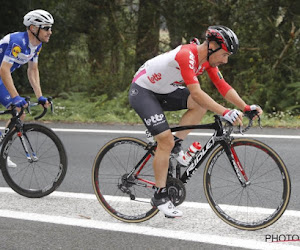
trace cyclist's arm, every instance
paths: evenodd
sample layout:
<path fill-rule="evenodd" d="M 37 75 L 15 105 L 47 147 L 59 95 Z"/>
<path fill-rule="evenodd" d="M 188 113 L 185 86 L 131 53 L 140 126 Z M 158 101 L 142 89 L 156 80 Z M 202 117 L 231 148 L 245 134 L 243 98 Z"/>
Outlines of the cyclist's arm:
<path fill-rule="evenodd" d="M 234 88 L 230 89 L 227 93 L 224 98 L 231 103 L 237 107 L 241 110 L 243 111 L 245 108 L 247 104 L 246 104 L 234 89 L 232 89 Z"/>
<path fill-rule="evenodd" d="M 178 52 L 175 59 L 178 63 L 180 67 L 182 77 L 186 85 L 190 92 L 190 94 L 194 101 L 200 105 L 200 106 L 213 112 L 217 114 L 222 115 L 227 109 L 213 100 L 208 94 L 201 89 L 199 82 L 195 74 L 194 69 L 195 63 L 193 55 L 189 49 L 185 48 L 184 48 Z"/>
<path fill-rule="evenodd" d="M 28 79 L 32 87 L 37 98 L 41 97 L 42 95 L 42 93 L 40 85 L 40 79 L 39 74 L 38 63 L 37 62 L 29 61 L 28 64 L 28 69 L 27 71 Z"/>
<path fill-rule="evenodd" d="M 206 69 L 210 78 L 219 91 L 225 99 L 234 105 L 238 108 L 242 110 L 244 110 L 246 106 L 246 104 L 240 97 L 236 91 L 226 82 L 218 68 L 219 67 L 210 67 Z"/>
<path fill-rule="evenodd" d="M 202 90 L 199 84 L 195 83 L 196 84 L 191 84 L 187 85 L 188 90 L 189 89 L 191 97 L 192 97 L 195 102 L 197 102 L 200 106 L 217 114 L 222 115 L 227 109 L 213 100 L 207 93 Z"/>
<path fill-rule="evenodd" d="M 211 80 L 222 96 L 225 97 L 228 91 L 232 89 L 232 87 L 226 82 L 218 68 L 219 67 L 212 67 L 208 66 L 206 70 Z"/>
<path fill-rule="evenodd" d="M 13 65 L 14 64 L 9 63 L 3 60 L 0 69 L 0 75 L 3 82 L 5 86 L 12 98 L 13 98 L 19 95 L 15 87 L 12 76 L 10 70 Z"/>
<path fill-rule="evenodd" d="M 27 73 L 29 81 L 32 87 L 37 98 L 38 100 L 40 97 L 43 98 L 45 97 L 42 97 L 42 92 L 40 84 L 40 80 L 39 73 L 38 65 L 37 61 L 29 61 L 28 64 L 28 68 Z M 47 108 L 50 105 L 48 101 L 46 101 L 45 104 L 40 104 L 43 106 Z"/>

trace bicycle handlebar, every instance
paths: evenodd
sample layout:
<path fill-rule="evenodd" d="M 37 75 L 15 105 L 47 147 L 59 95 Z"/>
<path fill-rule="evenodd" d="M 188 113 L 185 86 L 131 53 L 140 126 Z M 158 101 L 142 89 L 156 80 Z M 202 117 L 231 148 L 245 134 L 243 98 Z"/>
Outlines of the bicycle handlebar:
<path fill-rule="evenodd" d="M 11 114 L 13 117 L 20 118 L 24 112 L 25 108 L 29 114 L 31 114 L 31 110 L 30 107 L 36 106 L 43 103 L 39 102 L 35 103 L 31 103 L 30 101 L 30 97 L 25 97 L 25 99 L 28 104 L 28 106 L 24 108 L 25 107 L 21 107 L 21 108 L 20 112 L 17 112 L 16 107 L 17 106 L 11 105 L 11 109 L 6 110 L 4 111 L 0 111 L 0 115 L 9 114 Z M 37 120 L 43 117 L 47 112 L 48 108 L 43 106 L 43 108 L 44 108 L 42 113 L 35 117 L 33 118 L 36 120 Z M 50 105 L 51 111 L 53 114 L 53 104 L 52 97 L 47 97 L 47 99 Z"/>
<path fill-rule="evenodd" d="M 28 103 L 29 103 L 29 104 L 26 109 L 27 109 L 28 113 L 32 114 L 31 113 L 30 107 L 39 105 L 39 104 L 43 105 L 44 104 L 40 101 L 39 101 L 36 103 L 30 103 L 30 99 L 27 101 L 27 99 L 25 98 Z M 48 109 L 47 107 L 43 106 L 43 112 L 39 115 L 35 117 L 34 116 L 34 120 L 37 120 L 41 118 L 47 113 Z M 47 99 L 50 105 L 51 111 L 53 114 L 53 104 L 52 97 L 47 97 Z"/>
<path fill-rule="evenodd" d="M 247 126 L 243 129 L 243 127 L 241 126 L 239 126 L 239 131 L 234 131 L 234 133 L 239 133 L 243 134 L 248 131 L 253 124 L 253 119 L 256 117 L 258 117 L 258 123 L 259 127 L 262 128 L 261 124 L 261 120 L 260 116 L 258 116 L 258 111 L 256 110 L 250 110 L 252 111 L 247 111 L 244 113 L 244 117 L 248 118 L 249 121 Z"/>
<path fill-rule="evenodd" d="M 256 110 L 250 110 L 252 111 L 247 111 L 244 113 L 244 117 L 245 117 L 249 120 L 247 125 L 244 129 L 243 126 L 238 125 L 239 130 L 237 131 L 232 131 L 233 129 L 231 131 L 231 132 L 236 134 L 238 133 L 243 134 L 249 130 L 253 125 L 253 119 L 256 117 L 258 117 L 258 121 L 259 127 L 262 128 L 261 123 L 260 115 L 259 117 L 258 115 L 258 111 Z M 233 124 L 232 124 L 224 118 L 221 116 L 219 116 L 221 121 L 226 122 L 226 125 L 227 123 L 229 127 L 233 127 Z"/>

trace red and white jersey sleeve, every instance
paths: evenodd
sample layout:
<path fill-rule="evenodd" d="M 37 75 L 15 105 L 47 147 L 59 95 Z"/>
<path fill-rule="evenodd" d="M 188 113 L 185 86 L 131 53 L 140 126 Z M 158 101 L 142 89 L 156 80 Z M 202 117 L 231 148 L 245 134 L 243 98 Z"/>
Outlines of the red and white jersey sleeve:
<path fill-rule="evenodd" d="M 198 58 L 197 47 L 192 45 L 193 46 L 183 46 L 180 50 L 176 55 L 175 59 L 179 66 L 181 73 L 182 78 L 186 85 L 193 84 L 199 84 L 198 78 L 197 78 L 196 74 L 198 66 Z"/>
<path fill-rule="evenodd" d="M 208 66 L 206 69 L 207 72 L 211 80 L 214 84 L 218 90 L 221 95 L 224 96 L 226 95 L 228 91 L 232 88 L 224 79 L 221 73 L 218 68 L 219 67 L 211 67 L 208 62 L 206 62 Z"/>

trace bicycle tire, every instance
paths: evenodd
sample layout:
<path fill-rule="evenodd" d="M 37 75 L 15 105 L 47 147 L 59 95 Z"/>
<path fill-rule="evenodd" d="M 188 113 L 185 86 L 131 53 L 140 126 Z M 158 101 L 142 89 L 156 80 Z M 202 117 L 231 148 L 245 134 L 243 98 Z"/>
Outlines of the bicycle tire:
<path fill-rule="evenodd" d="M 40 124 L 30 123 L 23 124 L 23 134 L 27 136 L 30 143 L 38 159 L 34 161 L 30 161 L 26 156 L 26 153 L 18 136 L 18 132 L 15 130 L 10 133 L 4 140 L 1 150 L 1 163 L 3 176 L 8 185 L 16 192 L 23 196 L 30 198 L 40 198 L 50 194 L 59 187 L 65 177 L 67 169 L 67 155 L 63 144 L 57 135 L 51 129 Z M 7 158 L 8 156 L 18 167 L 9 167 L 7 164 Z M 28 142 L 25 138 L 25 142 L 31 155 L 31 159 L 33 159 L 33 155 Z"/>
<path fill-rule="evenodd" d="M 146 221 L 158 213 L 158 209 L 153 207 L 150 203 L 150 200 L 154 192 L 154 185 L 155 183 L 152 162 L 154 152 L 150 153 L 147 161 L 143 161 L 144 167 L 139 173 L 137 178 L 132 178 L 130 183 L 124 181 L 124 177 L 128 175 L 131 171 L 138 163 L 146 153 L 148 150 L 146 149 L 147 143 L 136 138 L 126 137 L 121 137 L 110 141 L 101 148 L 96 157 L 93 166 L 93 175 L 92 179 L 94 191 L 100 204 L 110 215 L 119 220 L 126 222 L 134 223 Z M 145 182 L 138 178 L 146 180 Z"/>
<path fill-rule="evenodd" d="M 284 163 L 276 152 L 268 146 L 260 141 L 249 139 L 234 139 L 231 144 L 235 151 L 250 181 L 250 185 L 243 187 L 239 181 L 222 146 L 217 147 L 212 153 L 206 164 L 204 171 L 204 191 L 207 199 L 211 207 L 218 217 L 228 224 L 239 229 L 246 230 L 258 230 L 270 226 L 278 220 L 287 208 L 290 199 L 291 187 L 290 179 L 288 171 Z"/>

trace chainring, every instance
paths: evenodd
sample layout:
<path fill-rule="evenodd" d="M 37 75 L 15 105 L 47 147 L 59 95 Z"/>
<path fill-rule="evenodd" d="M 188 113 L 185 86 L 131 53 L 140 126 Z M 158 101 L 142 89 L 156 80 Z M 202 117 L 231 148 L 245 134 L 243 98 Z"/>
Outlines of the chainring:
<path fill-rule="evenodd" d="M 178 179 L 172 177 L 168 177 L 166 185 L 167 187 L 168 195 L 170 199 L 175 206 L 182 204 L 186 197 L 186 190 L 184 185 L 183 182 Z"/>

